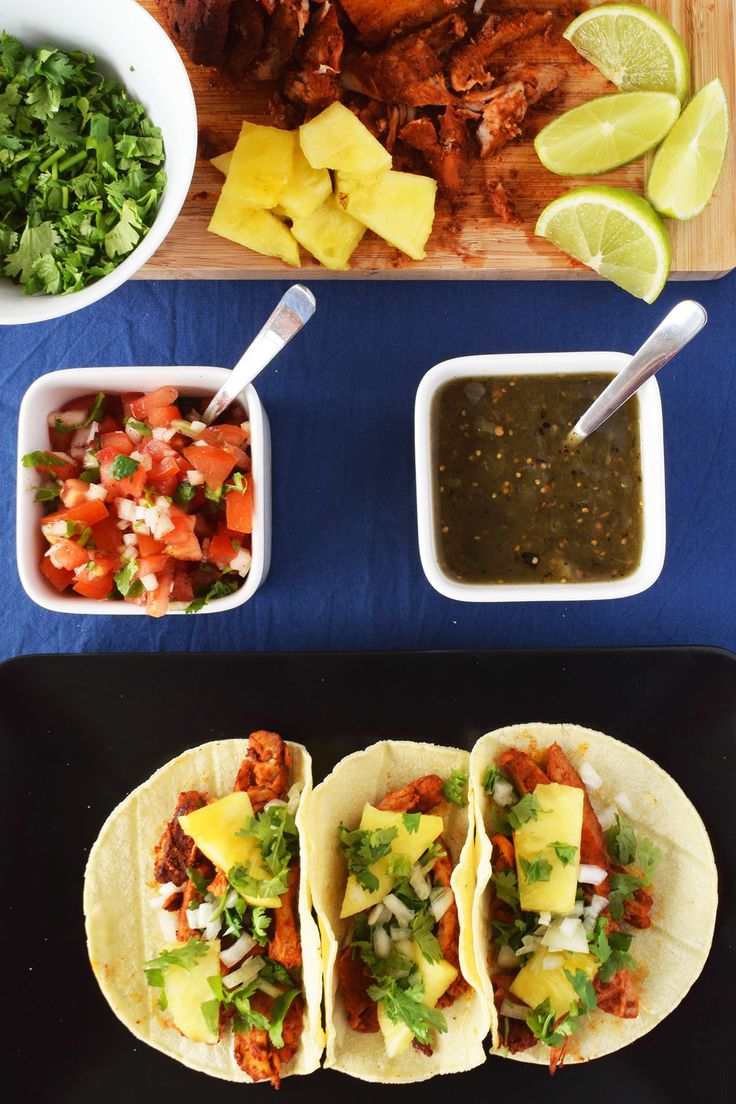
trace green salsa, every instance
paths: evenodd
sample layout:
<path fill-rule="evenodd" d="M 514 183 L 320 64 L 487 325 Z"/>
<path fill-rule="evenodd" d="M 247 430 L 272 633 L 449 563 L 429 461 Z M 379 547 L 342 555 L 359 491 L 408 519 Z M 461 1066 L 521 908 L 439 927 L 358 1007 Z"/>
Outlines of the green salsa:
<path fill-rule="evenodd" d="M 571 450 L 565 443 L 570 428 L 613 378 L 607 373 L 466 378 L 447 382 L 435 395 L 432 410 L 436 547 L 440 565 L 449 577 L 468 583 L 516 583 L 608 581 L 631 575 L 641 560 L 643 530 L 638 398 L 632 398 L 597 431 Z"/>

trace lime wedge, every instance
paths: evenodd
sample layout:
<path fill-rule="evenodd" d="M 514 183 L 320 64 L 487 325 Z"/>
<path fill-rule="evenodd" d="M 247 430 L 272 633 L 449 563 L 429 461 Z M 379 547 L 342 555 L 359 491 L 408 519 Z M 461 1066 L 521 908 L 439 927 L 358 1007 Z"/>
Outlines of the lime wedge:
<path fill-rule="evenodd" d="M 609 171 L 636 159 L 661 142 L 671 129 L 680 114 L 680 100 L 672 94 L 659 92 L 625 92 L 598 98 L 571 109 L 548 124 L 536 137 L 534 144 L 539 159 L 548 170 L 565 176 L 596 174 Z"/>
<path fill-rule="evenodd" d="M 612 3 L 584 12 L 569 25 L 563 35 L 579 53 L 597 67 L 606 77 L 623 90 L 656 91 L 670 92 L 684 102 L 689 90 L 689 58 L 682 39 L 669 22 L 654 12 L 638 4 Z"/>
<path fill-rule="evenodd" d="M 647 187 L 647 195 L 651 203 L 663 214 L 682 220 L 691 219 L 703 210 L 712 196 L 717 184 L 725 156 L 729 131 L 728 103 L 721 82 L 717 78 L 701 89 L 688 105 L 655 155 Z"/>
<path fill-rule="evenodd" d="M 535 228 L 535 233 L 632 294 L 651 304 L 662 290 L 669 273 L 671 254 L 669 237 L 662 221 L 646 200 L 626 190 L 600 185 L 591 185 L 573 190 L 550 203 L 540 215 Z"/>

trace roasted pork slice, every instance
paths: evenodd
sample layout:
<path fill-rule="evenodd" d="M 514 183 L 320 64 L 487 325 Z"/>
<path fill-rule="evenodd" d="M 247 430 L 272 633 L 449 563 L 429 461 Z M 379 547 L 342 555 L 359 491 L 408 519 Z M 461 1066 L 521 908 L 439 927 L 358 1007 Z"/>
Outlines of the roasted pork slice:
<path fill-rule="evenodd" d="M 490 83 L 488 68 L 491 58 L 500 50 L 517 41 L 547 30 L 552 24 L 552 13 L 524 12 L 505 17 L 494 13 L 488 17 L 474 40 L 456 50 L 451 60 L 449 69 L 450 83 L 454 91 L 462 92 Z"/>
<path fill-rule="evenodd" d="M 157 0 L 167 31 L 182 47 L 193 61 L 198 64 L 218 66 L 224 63 L 232 0 Z"/>
<path fill-rule="evenodd" d="M 344 87 L 375 99 L 391 103 L 402 103 L 412 106 L 441 105 L 451 103 L 453 98 L 446 85 L 441 63 L 435 51 L 423 40 L 414 37 L 400 41 L 376 54 L 364 53 L 346 62 L 340 79 Z"/>
<path fill-rule="evenodd" d="M 503 76 L 500 83 L 489 90 L 479 90 L 467 93 L 463 98 L 463 111 L 471 120 L 475 115 L 479 120 L 476 134 L 480 147 L 481 157 L 485 158 L 496 152 L 523 132 L 521 126 L 529 108 L 558 86 L 563 76 L 562 71 L 554 66 L 521 65 L 507 71 Z"/>
<path fill-rule="evenodd" d="M 231 11 L 230 22 L 225 47 L 224 69 L 235 82 L 242 80 L 247 75 L 251 65 L 261 49 L 264 42 L 266 19 L 260 0 L 234 0 Z"/>
<path fill-rule="evenodd" d="M 253 79 L 259 81 L 276 80 L 283 72 L 294 56 L 299 40 L 303 36 L 310 14 L 309 0 L 279 0 L 267 24 L 263 47 L 254 60 L 248 75 Z"/>
<path fill-rule="evenodd" d="M 486 187 L 492 210 L 502 221 L 510 225 L 519 225 L 523 224 L 523 219 L 518 213 L 501 180 L 497 178 L 491 178 L 486 181 Z M 511 869 L 513 866 L 499 866 L 500 869 Z M 507 843 L 505 837 L 497 837 Z M 494 836 L 494 841 L 498 838 Z"/>
<path fill-rule="evenodd" d="M 412 120 L 403 127 L 399 133 L 401 140 L 422 154 L 431 175 L 435 177 L 443 193 L 450 199 L 455 199 L 461 193 L 470 159 L 470 144 L 466 123 L 460 111 L 453 105 L 448 105 L 436 124 L 426 116 Z"/>
<path fill-rule="evenodd" d="M 155 848 L 154 857 L 154 872 L 157 882 L 164 884 L 170 882 L 179 887 L 187 880 L 187 868 L 194 865 L 197 855 L 197 848 L 192 839 L 184 832 L 179 823 L 179 817 L 191 813 L 207 804 L 207 796 L 199 791 L 184 791 L 179 794 L 174 812 Z"/>
<path fill-rule="evenodd" d="M 395 35 L 428 24 L 459 7 L 464 0 L 341 0 L 341 6 L 358 31 L 362 41 L 369 45 L 375 45 L 387 39 L 391 33 Z"/>
<path fill-rule="evenodd" d="M 283 800 L 288 790 L 292 758 L 291 750 L 278 734 L 263 730 L 250 733 L 247 756 L 242 761 L 233 790 L 247 792 L 255 814 L 260 812 L 270 800 Z"/>
<path fill-rule="evenodd" d="M 310 18 L 299 55 L 299 65 L 286 75 L 284 82 L 284 94 L 293 102 L 301 104 L 312 113 L 316 113 L 339 98 L 340 92 L 336 76 L 340 72 L 344 40 L 343 32 L 338 21 L 336 5 L 329 0 L 325 1 Z"/>

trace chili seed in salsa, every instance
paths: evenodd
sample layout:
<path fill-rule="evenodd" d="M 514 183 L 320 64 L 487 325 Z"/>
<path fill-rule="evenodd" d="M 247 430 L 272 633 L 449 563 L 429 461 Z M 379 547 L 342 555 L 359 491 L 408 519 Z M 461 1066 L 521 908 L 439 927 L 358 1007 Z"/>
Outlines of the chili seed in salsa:
<path fill-rule="evenodd" d="M 630 575 L 640 563 L 643 539 L 638 398 L 631 398 L 605 425 L 572 450 L 564 445 L 569 431 L 613 377 L 607 373 L 467 378 L 449 381 L 436 394 L 431 412 L 435 462 L 434 493 L 437 552 L 442 569 L 451 577 L 467 583 L 513 583 L 609 581 Z"/>

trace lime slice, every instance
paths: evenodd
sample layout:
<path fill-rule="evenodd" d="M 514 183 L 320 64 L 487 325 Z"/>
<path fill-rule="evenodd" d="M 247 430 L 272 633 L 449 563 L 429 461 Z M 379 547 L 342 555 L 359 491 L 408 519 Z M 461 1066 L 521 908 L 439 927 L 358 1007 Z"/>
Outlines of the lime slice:
<path fill-rule="evenodd" d="M 663 214 L 682 220 L 691 219 L 703 210 L 712 196 L 717 184 L 725 156 L 729 131 L 728 103 L 721 82 L 717 78 L 701 89 L 688 105 L 655 155 L 647 187 L 647 195 L 651 203 Z"/>
<path fill-rule="evenodd" d="M 662 221 L 646 200 L 626 190 L 600 185 L 591 185 L 573 190 L 550 203 L 540 215 L 535 228 L 535 233 L 632 294 L 651 304 L 662 290 L 669 273 L 671 253 L 668 235 Z"/>
<path fill-rule="evenodd" d="M 571 109 L 544 127 L 535 140 L 535 148 L 541 162 L 549 171 L 566 176 L 596 174 L 609 171 L 636 159 L 661 142 L 673 126 L 680 112 L 680 100 L 672 94 L 659 92 L 625 92 L 598 98 Z"/>
<path fill-rule="evenodd" d="M 563 33 L 580 54 L 597 67 L 606 77 L 623 90 L 656 91 L 670 92 L 684 102 L 689 90 L 689 58 L 682 39 L 669 22 L 654 12 L 637 4 L 611 3 L 585 12 L 576 18 Z"/>

